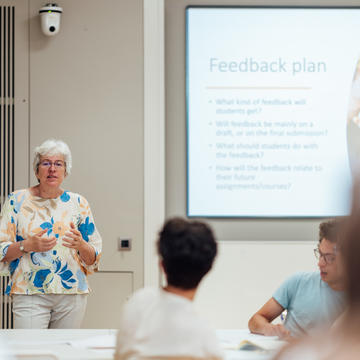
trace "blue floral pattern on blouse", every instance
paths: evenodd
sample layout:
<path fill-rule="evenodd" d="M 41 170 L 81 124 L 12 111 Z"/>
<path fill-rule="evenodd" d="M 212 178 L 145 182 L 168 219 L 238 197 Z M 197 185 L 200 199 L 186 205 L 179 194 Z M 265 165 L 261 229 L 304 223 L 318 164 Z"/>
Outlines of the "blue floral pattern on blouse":
<path fill-rule="evenodd" d="M 62 195 L 61 194 L 60 199 L 64 202 L 68 202 L 70 200 L 70 196 L 67 191 L 64 191 Z"/>
<path fill-rule="evenodd" d="M 85 223 L 80 224 L 78 228 L 84 240 L 88 242 L 89 240 L 89 236 L 93 234 L 95 230 L 95 228 L 94 223 L 90 222 L 89 217 L 87 217 L 85 221 Z"/>

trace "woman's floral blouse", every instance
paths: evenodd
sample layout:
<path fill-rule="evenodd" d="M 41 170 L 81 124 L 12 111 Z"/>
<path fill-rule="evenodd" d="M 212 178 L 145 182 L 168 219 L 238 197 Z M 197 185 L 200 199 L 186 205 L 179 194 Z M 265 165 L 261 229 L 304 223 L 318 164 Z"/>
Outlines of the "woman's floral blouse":
<path fill-rule="evenodd" d="M 89 289 L 86 276 L 97 269 L 101 252 L 102 240 L 95 226 L 92 214 L 88 203 L 85 198 L 77 194 L 66 191 L 59 197 L 54 199 L 45 199 L 32 195 L 28 189 L 12 192 L 5 202 L 0 217 L 0 261 L 4 258 L 11 243 L 26 239 L 29 235 L 33 235 L 44 229 L 48 229 L 44 236 L 57 237 L 57 245 L 48 252 L 32 252 L 24 254 L 23 256 L 8 263 L 0 262 L 0 274 L 10 273 L 11 280 L 5 293 L 12 294 L 79 294 L 88 293 Z M 96 262 L 89 266 L 84 263 L 75 249 L 71 249 L 62 245 L 63 235 L 70 230 L 70 222 L 73 222 L 81 233 L 84 240 L 88 242 L 94 249 L 96 254 Z"/>

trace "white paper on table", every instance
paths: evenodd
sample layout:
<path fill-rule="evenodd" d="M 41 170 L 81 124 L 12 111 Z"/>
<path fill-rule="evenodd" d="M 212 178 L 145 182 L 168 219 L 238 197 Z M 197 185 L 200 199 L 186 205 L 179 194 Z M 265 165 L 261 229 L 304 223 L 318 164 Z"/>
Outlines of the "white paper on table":
<path fill-rule="evenodd" d="M 266 350 L 270 351 L 279 349 L 286 343 L 278 338 L 277 336 L 264 336 L 250 333 L 250 330 L 237 330 L 217 330 L 216 333 L 220 344 L 223 349 L 236 350 L 238 349 L 239 345 L 243 340 L 247 340 L 261 347 Z"/>
<path fill-rule="evenodd" d="M 115 349 L 116 345 L 116 334 L 108 334 L 106 335 L 96 336 L 83 339 L 68 341 L 67 344 L 77 348 L 98 349 Z"/>

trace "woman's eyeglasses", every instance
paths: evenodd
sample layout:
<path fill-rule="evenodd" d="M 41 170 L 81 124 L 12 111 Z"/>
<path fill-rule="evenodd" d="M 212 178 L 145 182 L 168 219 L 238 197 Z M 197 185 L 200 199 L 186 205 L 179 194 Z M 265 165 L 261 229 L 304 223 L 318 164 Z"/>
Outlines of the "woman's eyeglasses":
<path fill-rule="evenodd" d="M 53 162 L 51 161 L 45 160 L 41 162 L 40 163 L 39 165 L 44 168 L 50 168 L 53 164 L 56 169 L 60 169 L 64 167 L 65 165 L 65 163 L 63 161 L 59 160 Z"/>

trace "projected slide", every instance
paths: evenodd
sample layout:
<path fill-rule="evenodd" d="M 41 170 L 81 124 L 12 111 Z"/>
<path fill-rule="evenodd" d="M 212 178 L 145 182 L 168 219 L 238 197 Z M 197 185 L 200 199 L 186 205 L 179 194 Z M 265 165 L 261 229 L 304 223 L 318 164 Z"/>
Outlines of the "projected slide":
<path fill-rule="evenodd" d="M 187 35 L 186 52 L 188 164 L 187 197 L 187 216 L 224 217 L 324 217 L 347 215 L 349 208 L 348 192 L 351 186 L 352 175 L 360 158 L 360 46 L 356 40 L 360 37 L 360 9 L 304 8 L 187 8 Z"/>

